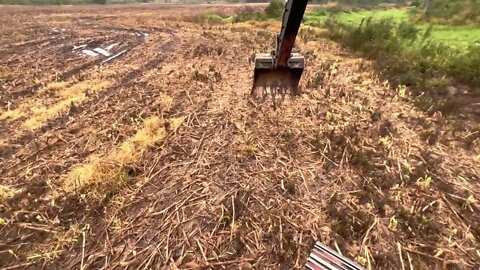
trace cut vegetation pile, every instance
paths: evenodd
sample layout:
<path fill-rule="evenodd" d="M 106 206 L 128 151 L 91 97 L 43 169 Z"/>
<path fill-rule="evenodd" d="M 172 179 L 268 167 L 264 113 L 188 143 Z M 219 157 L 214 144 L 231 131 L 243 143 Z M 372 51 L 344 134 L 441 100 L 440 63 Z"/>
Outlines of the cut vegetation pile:
<path fill-rule="evenodd" d="M 344 49 L 338 44 L 325 38 L 326 30 L 304 26 L 298 38 L 298 48 L 306 57 L 306 70 L 301 82 L 303 94 L 295 98 L 288 98 L 275 110 L 271 102 L 257 103 L 249 98 L 253 72 L 252 53 L 271 50 L 278 21 L 213 22 L 186 19 L 184 14 L 240 14 L 244 8 L 228 5 L 200 6 L 160 5 L 42 7 L 0 8 L 0 56 L 0 269 L 302 269 L 315 241 L 321 241 L 369 269 L 478 269 L 480 259 L 480 131 L 475 113 L 462 110 L 447 116 L 437 110 L 425 111 L 419 108 L 419 99 L 408 86 L 389 83 L 375 68 L 375 63 Z M 104 48 L 114 43 L 126 53 L 104 64 L 100 56 L 77 55 L 72 49 L 80 44 Z M 386 25 L 392 29 L 382 41 L 399 38 L 398 26 Z M 370 31 L 366 24 L 358 30 L 362 37 Z M 342 32 L 339 40 L 352 38 Z M 383 50 L 384 44 L 371 42 Z"/>

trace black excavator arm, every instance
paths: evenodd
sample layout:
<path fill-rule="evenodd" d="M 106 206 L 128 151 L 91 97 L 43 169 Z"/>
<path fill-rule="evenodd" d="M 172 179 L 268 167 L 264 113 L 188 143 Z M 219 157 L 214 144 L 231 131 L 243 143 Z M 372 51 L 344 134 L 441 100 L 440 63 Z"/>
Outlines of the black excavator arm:
<path fill-rule="evenodd" d="M 308 1 L 309 0 L 288 0 L 283 15 L 282 26 L 280 31 L 276 37 L 276 49 L 271 53 L 257 53 L 255 56 L 255 64 L 254 79 L 252 91 L 252 95 L 256 97 L 263 96 L 270 94 L 274 95 L 279 94 L 283 96 L 287 93 L 298 94 L 298 84 L 304 69 L 304 57 L 298 53 L 292 53 L 292 51 Z"/>
<path fill-rule="evenodd" d="M 282 68 L 288 68 L 288 61 L 291 56 L 291 53 L 294 46 L 296 37 L 298 33 L 304 14 L 308 1 L 309 0 L 290 0 L 286 3 L 285 10 L 283 16 L 281 31 L 277 36 L 277 43 L 276 54 L 275 69 Z"/>

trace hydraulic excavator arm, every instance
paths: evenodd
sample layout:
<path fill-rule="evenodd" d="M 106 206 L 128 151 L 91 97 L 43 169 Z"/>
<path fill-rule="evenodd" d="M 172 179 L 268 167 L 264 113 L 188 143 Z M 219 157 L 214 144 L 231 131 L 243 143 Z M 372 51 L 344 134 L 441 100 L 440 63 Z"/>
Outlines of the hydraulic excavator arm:
<path fill-rule="evenodd" d="M 276 37 L 276 49 L 271 53 L 257 53 L 255 56 L 255 64 L 254 79 L 252 91 L 252 95 L 257 97 L 272 94 L 272 95 L 279 94 L 283 96 L 288 93 L 293 94 L 298 94 L 298 84 L 304 69 L 304 57 L 298 53 L 292 53 L 292 51 L 308 1 L 309 0 L 288 0 L 285 6 L 283 17 L 281 30 Z"/>
<path fill-rule="evenodd" d="M 295 43 L 296 37 L 298 33 L 303 17 L 307 4 L 308 0 L 289 0 L 286 5 L 283 17 L 281 30 L 277 37 L 276 59 L 275 64 L 275 69 L 284 68 L 288 68 L 288 61 L 291 57 L 291 53 Z"/>

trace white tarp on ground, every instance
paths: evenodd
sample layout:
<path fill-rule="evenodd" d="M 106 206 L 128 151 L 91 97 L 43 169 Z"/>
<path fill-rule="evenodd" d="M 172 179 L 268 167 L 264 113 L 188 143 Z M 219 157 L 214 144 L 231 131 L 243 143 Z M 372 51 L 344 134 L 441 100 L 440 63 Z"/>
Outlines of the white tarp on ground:
<path fill-rule="evenodd" d="M 96 48 L 92 50 L 94 51 L 105 56 L 107 56 L 107 57 L 111 55 L 111 53 L 104 49 L 100 48 Z"/>
<path fill-rule="evenodd" d="M 86 48 L 87 45 L 85 44 L 81 44 L 83 45 L 77 45 L 79 46 L 74 45 L 72 51 L 74 51 L 80 49 Z"/>
<path fill-rule="evenodd" d="M 98 56 L 98 53 L 95 52 L 91 50 L 85 49 L 86 50 L 82 50 L 81 52 L 86 55 L 89 56 Z"/>
<path fill-rule="evenodd" d="M 115 43 L 110 45 L 106 46 L 108 47 L 103 48 L 108 51 L 112 50 L 115 46 L 119 45 L 119 43 Z"/>
<path fill-rule="evenodd" d="M 72 52 L 76 52 L 82 54 L 86 56 L 95 57 L 100 56 L 106 59 L 101 63 L 104 63 L 116 58 L 125 53 L 128 49 L 126 49 L 113 55 L 112 49 L 120 44 L 121 43 L 114 43 L 109 45 L 102 48 L 103 47 L 97 47 L 92 49 L 88 48 L 88 45 L 86 44 L 77 45 L 73 45 Z M 149 34 L 145 32 L 135 32 L 130 34 L 135 35 L 139 37 L 148 38 Z"/>

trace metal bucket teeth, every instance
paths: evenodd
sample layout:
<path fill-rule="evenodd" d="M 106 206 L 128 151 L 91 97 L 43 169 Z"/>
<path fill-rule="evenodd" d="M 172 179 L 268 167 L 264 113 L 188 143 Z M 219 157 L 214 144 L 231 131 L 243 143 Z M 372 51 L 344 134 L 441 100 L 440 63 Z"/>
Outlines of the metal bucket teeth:
<path fill-rule="evenodd" d="M 255 61 L 255 67 L 252 91 L 251 93 L 254 98 L 264 98 L 268 95 L 278 95 L 285 96 L 286 94 L 295 95 L 299 94 L 298 87 L 299 83 L 304 67 L 304 60 L 302 55 L 295 54 L 290 58 L 288 67 L 281 69 L 274 69 L 274 60 L 271 54 L 261 53 L 263 54 L 256 54 Z"/>

